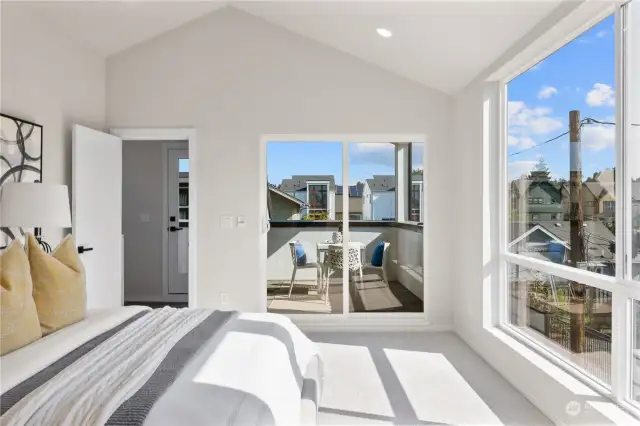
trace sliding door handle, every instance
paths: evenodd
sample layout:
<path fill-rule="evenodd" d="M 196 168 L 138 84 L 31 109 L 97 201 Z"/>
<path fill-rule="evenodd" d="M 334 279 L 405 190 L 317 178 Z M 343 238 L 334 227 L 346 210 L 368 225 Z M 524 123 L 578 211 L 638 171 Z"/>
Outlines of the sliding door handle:
<path fill-rule="evenodd" d="M 78 253 L 81 254 L 85 252 L 93 251 L 95 249 L 91 247 L 79 246 L 78 247 Z"/>

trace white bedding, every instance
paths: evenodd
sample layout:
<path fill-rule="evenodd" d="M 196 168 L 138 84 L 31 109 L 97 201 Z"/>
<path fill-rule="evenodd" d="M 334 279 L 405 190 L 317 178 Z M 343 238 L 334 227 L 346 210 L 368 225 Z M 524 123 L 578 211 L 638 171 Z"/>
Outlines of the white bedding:
<path fill-rule="evenodd" d="M 228 389 L 253 396 L 267 407 L 276 425 L 303 424 L 316 424 L 317 402 L 301 401 L 300 386 L 294 373 L 298 366 L 305 379 L 309 378 L 318 382 L 317 394 L 322 393 L 322 364 L 317 346 L 312 342 L 286 317 L 274 314 L 245 314 L 236 315 L 213 348 L 214 352 L 204 352 L 204 363 L 185 382 L 198 384 L 208 389 Z M 101 425 L 120 404 L 140 388 L 170 348 L 191 326 L 173 325 L 175 314 L 171 314 L 166 325 L 147 327 L 137 321 L 110 338 L 112 345 L 99 346 L 20 401 L 2 417 L 2 423 L 24 424 Z M 85 343 L 149 308 L 133 306 L 92 312 L 81 322 L 68 327 L 1 358 L 2 394 Z M 199 405 L 204 415 L 200 424 L 217 424 L 216 420 L 230 416 L 226 424 L 244 424 L 232 414 L 246 402 L 242 399 L 226 398 L 225 393 L 209 393 L 198 390 L 193 400 L 202 399 L 205 403 Z M 159 417 L 151 412 L 149 424 L 160 425 L 186 405 L 178 400 L 178 406 L 160 404 Z M 212 419 L 212 404 L 207 404 L 206 398 L 213 395 L 215 401 L 222 401 L 227 410 L 218 410 Z M 198 318 L 195 324 L 207 316 L 207 311 L 180 310 L 176 316 L 193 317 L 188 311 L 196 312 Z M 144 317 L 149 320 L 163 312 L 155 311 Z M 285 331 L 285 340 L 273 333 L 277 330 Z M 286 339 L 290 339 L 292 352 L 287 351 Z"/>
<path fill-rule="evenodd" d="M 3 356 L 0 360 L 0 395 L 40 371 L 83 344 L 129 319 L 137 314 L 150 308 L 142 306 L 128 306 L 91 311 L 87 311 L 87 316 L 84 320 L 49 335 L 20 349 Z"/>

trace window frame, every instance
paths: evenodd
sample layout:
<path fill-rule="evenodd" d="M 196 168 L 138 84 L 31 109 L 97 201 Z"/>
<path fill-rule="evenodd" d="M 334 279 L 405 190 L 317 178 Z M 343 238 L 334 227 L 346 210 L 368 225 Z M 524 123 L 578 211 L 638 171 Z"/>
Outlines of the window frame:
<path fill-rule="evenodd" d="M 306 184 L 307 199 L 306 199 L 308 214 L 312 214 L 325 212 L 330 214 L 330 198 L 331 186 L 329 181 L 307 181 Z M 326 202 L 326 208 L 312 208 L 310 201 L 310 186 L 324 186 L 326 189 L 325 196 Z"/>
<path fill-rule="evenodd" d="M 634 281 L 631 273 L 632 207 L 631 180 L 627 173 L 629 160 L 626 154 L 626 129 L 628 125 L 627 72 L 629 47 L 624 37 L 623 26 L 628 18 L 627 3 L 614 5 L 588 27 L 576 31 L 571 41 L 613 12 L 615 23 L 615 121 L 616 177 L 615 218 L 618 225 L 615 240 L 617 249 L 615 254 L 616 266 L 616 275 L 612 277 L 585 270 L 544 261 L 509 252 L 509 228 L 511 210 L 513 203 L 508 176 L 508 85 L 519 73 L 504 77 L 496 82 L 495 91 L 498 105 L 491 110 L 497 117 L 494 122 L 489 116 L 488 126 L 497 126 L 497 149 L 490 155 L 499 167 L 492 186 L 497 183 L 498 225 L 493 233 L 497 240 L 496 246 L 498 262 L 496 295 L 490 305 L 485 305 L 485 309 L 489 308 L 493 311 L 488 316 L 493 324 L 520 342 L 526 345 L 572 375 L 636 414 L 640 414 L 640 402 L 634 401 L 632 392 L 634 367 L 632 363 L 635 327 L 640 325 L 635 323 L 633 301 L 640 301 L 640 282 Z M 608 387 L 553 351 L 551 345 L 510 324 L 508 265 L 516 265 L 529 268 L 611 292 L 612 298 L 611 386 Z M 526 66 L 532 66 L 540 62 L 539 58 Z M 563 47 L 559 45 L 551 54 Z M 532 198 L 526 200 L 531 204 Z"/>

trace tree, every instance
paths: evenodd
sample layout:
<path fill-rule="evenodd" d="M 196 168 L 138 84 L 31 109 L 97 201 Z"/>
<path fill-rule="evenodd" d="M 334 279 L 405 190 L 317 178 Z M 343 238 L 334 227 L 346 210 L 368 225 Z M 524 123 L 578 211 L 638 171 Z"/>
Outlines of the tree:
<path fill-rule="evenodd" d="M 537 182 L 543 181 L 550 182 L 550 170 L 543 157 L 540 158 L 534 167 L 531 171 L 529 178 L 534 181 L 539 181 Z"/>
<path fill-rule="evenodd" d="M 415 169 L 413 170 L 412 171 L 412 176 L 422 176 L 423 174 L 423 170 L 421 169 Z"/>

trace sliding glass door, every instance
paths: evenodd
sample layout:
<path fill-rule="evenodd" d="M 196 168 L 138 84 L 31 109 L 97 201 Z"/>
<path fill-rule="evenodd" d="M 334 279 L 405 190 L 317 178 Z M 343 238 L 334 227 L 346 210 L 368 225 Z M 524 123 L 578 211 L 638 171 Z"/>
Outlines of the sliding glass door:
<path fill-rule="evenodd" d="M 377 140 L 346 139 L 339 141 L 268 141 L 266 148 L 267 193 L 270 224 L 267 236 L 267 311 L 288 314 L 379 314 L 388 312 L 424 313 L 423 261 L 425 193 L 422 141 L 388 142 Z"/>

